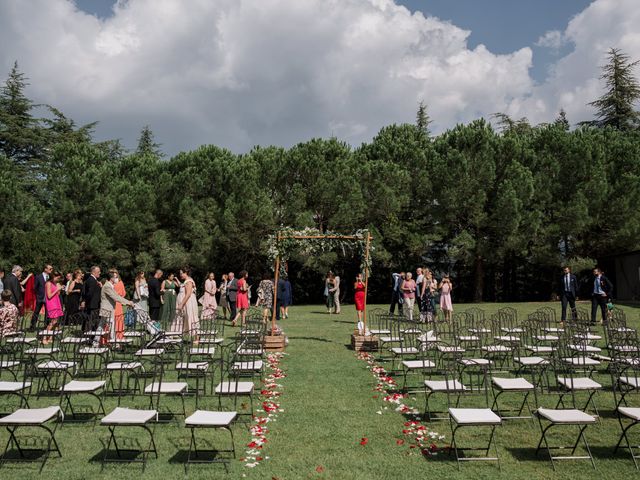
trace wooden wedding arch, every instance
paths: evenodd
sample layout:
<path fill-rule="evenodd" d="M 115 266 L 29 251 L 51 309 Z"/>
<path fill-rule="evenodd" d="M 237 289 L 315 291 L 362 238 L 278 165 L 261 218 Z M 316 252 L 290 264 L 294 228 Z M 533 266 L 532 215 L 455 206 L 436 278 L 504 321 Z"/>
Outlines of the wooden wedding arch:
<path fill-rule="evenodd" d="M 363 334 L 367 331 L 366 322 L 367 318 L 366 313 L 368 286 L 368 282 L 371 269 L 371 258 L 370 253 L 373 248 L 371 244 L 373 238 L 368 230 L 360 230 L 350 235 L 343 235 L 332 232 L 323 233 L 318 230 L 309 228 L 299 231 L 288 228 L 283 228 L 269 238 L 269 255 L 274 264 L 275 273 L 271 331 L 271 335 L 275 335 L 277 331 L 276 316 L 278 283 L 281 271 L 293 250 L 305 250 L 310 254 L 324 252 L 328 250 L 342 249 L 345 254 L 347 249 L 352 250 L 354 246 L 358 248 L 361 256 L 361 269 L 364 275 L 365 287 L 365 300 L 363 316 Z"/>

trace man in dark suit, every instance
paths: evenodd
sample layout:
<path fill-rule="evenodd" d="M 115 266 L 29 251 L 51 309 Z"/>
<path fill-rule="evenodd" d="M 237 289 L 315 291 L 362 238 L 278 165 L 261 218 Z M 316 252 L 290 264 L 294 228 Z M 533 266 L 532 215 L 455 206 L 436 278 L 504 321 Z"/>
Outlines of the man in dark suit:
<path fill-rule="evenodd" d="M 227 295 L 228 303 L 230 311 L 230 318 L 234 322 L 237 314 L 236 306 L 237 292 L 238 289 L 237 284 L 237 279 L 235 279 L 234 272 L 230 272 L 228 275 L 227 288 Z"/>
<path fill-rule="evenodd" d="M 566 319 L 567 304 L 570 306 L 572 318 L 574 321 L 577 317 L 577 313 L 575 304 L 577 296 L 577 280 L 575 275 L 571 273 L 571 269 L 569 266 L 565 266 L 563 270 L 563 275 L 561 278 L 559 293 L 562 307 L 561 320 L 563 323 Z"/>
<path fill-rule="evenodd" d="M 45 326 L 47 322 L 47 312 L 45 298 L 45 285 L 48 280 L 53 268 L 50 264 L 46 264 L 43 269 L 42 273 L 35 276 L 34 285 L 36 304 L 31 320 L 31 330 L 36 328 L 40 313 L 44 306 L 45 312 Z"/>
<path fill-rule="evenodd" d="M 101 285 L 99 281 L 101 270 L 99 266 L 93 266 L 90 273 L 84 281 L 82 295 L 86 317 L 83 326 L 83 331 L 93 330 L 97 325 L 99 318 L 99 314 L 101 299 Z"/>
<path fill-rule="evenodd" d="M 405 276 L 404 271 L 399 273 L 392 273 L 392 279 L 393 283 L 392 288 L 392 298 L 389 310 L 389 312 L 392 316 L 394 314 L 396 305 L 398 306 L 398 310 L 400 315 L 402 315 L 402 297 L 401 286 Z"/>
<path fill-rule="evenodd" d="M 152 278 L 149 279 L 148 283 L 149 295 L 148 299 L 150 320 L 158 321 L 160 316 L 161 300 L 161 284 L 160 280 L 163 274 L 162 270 L 157 269 L 154 274 Z"/>
<path fill-rule="evenodd" d="M 4 289 L 10 291 L 12 295 L 10 300 L 13 305 L 20 309 L 22 302 L 22 289 L 20 283 L 20 278 L 21 280 L 23 270 L 21 266 L 17 265 L 14 265 L 11 274 L 7 275 L 4 281 Z"/>
<path fill-rule="evenodd" d="M 613 290 L 613 284 L 603 273 L 598 267 L 593 270 L 592 293 L 592 302 L 591 321 L 594 325 L 596 321 L 598 306 L 601 309 L 602 323 L 606 322 L 607 310 L 607 302 Z"/>

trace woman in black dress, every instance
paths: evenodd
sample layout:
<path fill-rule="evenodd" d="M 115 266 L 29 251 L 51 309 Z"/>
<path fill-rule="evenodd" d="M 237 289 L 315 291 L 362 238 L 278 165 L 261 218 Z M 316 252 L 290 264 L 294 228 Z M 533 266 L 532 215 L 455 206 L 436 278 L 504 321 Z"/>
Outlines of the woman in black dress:
<path fill-rule="evenodd" d="M 66 292 L 65 311 L 66 323 L 78 323 L 78 313 L 80 310 L 84 274 L 81 269 L 76 269 L 73 274 L 73 278 L 67 287 Z"/>

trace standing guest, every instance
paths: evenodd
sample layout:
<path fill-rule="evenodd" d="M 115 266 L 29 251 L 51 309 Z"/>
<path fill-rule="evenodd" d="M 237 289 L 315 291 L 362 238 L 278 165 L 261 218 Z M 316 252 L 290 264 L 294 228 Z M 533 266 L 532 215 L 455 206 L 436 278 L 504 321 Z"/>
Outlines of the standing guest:
<path fill-rule="evenodd" d="M 136 275 L 134 285 L 134 292 L 133 299 L 136 309 L 148 313 L 149 311 L 148 298 L 149 300 L 149 289 L 148 284 L 146 280 L 144 271 L 139 271 Z"/>
<path fill-rule="evenodd" d="M 12 268 L 11 274 L 7 275 L 7 276 L 4 282 L 4 288 L 11 292 L 11 297 L 10 302 L 19 309 L 22 307 L 22 289 L 20 283 L 20 278 L 21 280 L 23 270 L 21 266 L 15 264 Z"/>
<path fill-rule="evenodd" d="M 230 313 L 229 319 L 235 320 L 237 315 L 237 308 L 236 303 L 238 288 L 238 281 L 235 277 L 234 272 L 229 272 L 228 276 L 227 287 L 227 299 L 229 307 Z"/>
<path fill-rule="evenodd" d="M 44 306 L 45 318 L 45 324 L 47 319 L 47 315 L 45 285 L 54 268 L 50 264 L 46 264 L 43 269 L 42 273 L 36 276 L 34 280 L 34 288 L 36 300 L 36 303 L 31 320 L 31 328 L 32 330 L 36 328 L 40 313 Z"/>
<path fill-rule="evenodd" d="M 161 294 L 161 280 L 163 273 L 161 269 L 156 269 L 152 277 L 148 283 L 148 298 L 150 319 L 156 322 L 160 320 Z"/>
<path fill-rule="evenodd" d="M 182 284 L 177 299 L 176 315 L 170 331 L 189 333 L 193 332 L 199 328 L 199 323 L 198 306 L 196 292 L 196 286 L 194 281 L 190 275 L 191 272 L 189 267 L 183 267 L 179 273 Z"/>
<path fill-rule="evenodd" d="M 125 316 L 123 307 L 123 303 L 116 302 L 113 317 L 113 323 L 115 330 L 115 338 L 119 340 L 124 339 L 125 325 Z M 108 279 L 114 277 L 114 281 L 112 282 L 115 293 L 121 297 L 126 298 L 127 294 L 125 285 L 121 278 L 117 269 L 113 268 L 108 271 Z"/>
<path fill-rule="evenodd" d="M 219 292 L 220 290 L 220 306 L 222 310 L 224 320 L 225 319 L 229 318 L 229 304 L 227 296 L 227 289 L 228 275 L 224 273 L 221 278 L 220 287 Z"/>
<path fill-rule="evenodd" d="M 365 284 L 361 273 L 358 273 L 356 280 L 354 284 L 354 301 L 357 314 L 358 328 L 359 330 L 361 323 L 363 326 L 363 316 L 365 308 L 366 299 L 365 294 Z M 363 336 L 366 332 L 362 332 Z"/>
<path fill-rule="evenodd" d="M 162 283 L 161 286 L 162 299 L 161 318 L 161 323 L 164 329 L 166 330 L 168 326 L 172 323 L 175 317 L 176 307 L 176 295 L 177 297 L 176 288 L 177 284 L 174 273 L 170 272 Z"/>
<path fill-rule="evenodd" d="M 91 269 L 90 274 L 85 278 L 83 286 L 83 303 L 86 314 L 83 327 L 83 331 L 96 329 L 99 318 L 99 314 L 101 299 L 101 292 L 102 284 L 98 281 L 102 270 L 97 266 L 93 266 Z"/>
<path fill-rule="evenodd" d="M 340 278 L 338 275 L 334 275 L 334 286 L 332 290 L 332 293 L 334 297 L 335 313 L 340 315 L 341 311 L 340 296 Z"/>
<path fill-rule="evenodd" d="M 335 306 L 333 293 L 334 281 L 333 272 L 329 271 L 326 276 L 325 281 L 325 299 L 327 311 L 328 314 L 332 314 Z"/>
<path fill-rule="evenodd" d="M 438 284 L 432 273 L 429 269 L 424 269 L 424 277 L 421 296 L 421 321 L 432 322 L 436 313 L 436 303 L 435 301 Z"/>
<path fill-rule="evenodd" d="M 3 281 L 5 276 L 5 272 L 3 268 L 0 268 L 0 294 L 3 290 L 4 292 L 4 286 Z"/>
<path fill-rule="evenodd" d="M 35 281 L 35 275 L 30 272 L 26 277 L 22 278 L 20 283 L 23 296 L 22 304 L 23 302 L 22 311 L 23 315 L 27 315 L 28 313 L 32 313 L 36 311 L 36 304 Z"/>
<path fill-rule="evenodd" d="M 65 314 L 67 322 L 75 320 L 76 316 L 80 310 L 80 306 L 82 299 L 83 277 L 83 273 L 81 269 L 77 269 L 73 272 L 71 281 L 68 284 L 65 289 L 66 293 L 65 304 Z"/>
<path fill-rule="evenodd" d="M 274 286 L 269 274 L 268 273 L 264 273 L 257 290 L 258 300 L 257 298 L 256 306 L 261 307 L 263 316 L 263 323 L 267 322 L 273 307 Z"/>
<path fill-rule="evenodd" d="M 441 292 L 440 301 L 440 308 L 443 310 L 445 319 L 446 321 L 450 321 L 453 310 L 452 302 L 451 293 L 453 287 L 448 275 L 445 275 L 440 284 L 438 288 Z"/>
<path fill-rule="evenodd" d="M 401 289 L 403 293 L 403 299 L 405 314 L 409 320 L 413 320 L 413 314 L 416 293 L 416 282 L 413 280 L 411 272 L 406 272 L 405 279 L 402 284 Z"/>
<path fill-rule="evenodd" d="M 613 284 L 604 274 L 601 269 L 597 268 L 593 269 L 592 296 L 592 300 L 591 323 L 595 324 L 597 315 L 598 305 L 600 308 L 602 317 L 601 324 L 606 321 L 608 299 L 613 291 Z"/>
<path fill-rule="evenodd" d="M 47 331 L 53 331 L 64 316 L 64 312 L 62 308 L 62 304 L 60 295 L 63 290 L 62 284 L 62 274 L 59 272 L 52 272 L 50 269 L 47 275 L 48 279 L 45 285 L 45 306 L 46 318 L 48 318 L 49 322 L 46 328 Z M 43 342 L 45 344 L 51 343 L 53 340 L 53 336 L 46 336 Z"/>
<path fill-rule="evenodd" d="M 292 286 L 287 275 L 284 275 L 284 290 L 283 301 L 282 305 L 283 311 L 282 313 L 284 318 L 288 319 L 288 310 L 290 305 L 292 305 Z"/>
<path fill-rule="evenodd" d="M 577 317 L 576 305 L 575 305 L 577 294 L 577 280 L 575 275 L 571 273 L 571 269 L 569 266 L 565 266 L 563 270 L 563 275 L 561 279 L 561 286 L 559 294 L 561 301 L 562 310 L 561 315 L 561 321 L 565 323 L 567 306 L 568 304 L 571 309 L 572 318 L 574 321 Z"/>
<path fill-rule="evenodd" d="M 123 304 L 133 308 L 134 303 L 118 294 L 115 287 L 120 282 L 119 273 L 114 269 L 109 270 L 108 278 L 101 290 L 100 295 L 100 310 L 109 332 L 110 341 L 115 341 L 118 328 L 115 324 L 116 316 L 115 317 L 116 305 Z M 93 345 L 99 344 L 100 336 L 97 336 Z"/>
<path fill-rule="evenodd" d="M 12 335 L 16 333 L 19 313 L 18 308 L 11 302 L 12 294 L 10 290 L 3 290 L 0 294 L 0 339 L 6 336 Z"/>
<path fill-rule="evenodd" d="M 416 279 L 415 277 L 416 285 L 416 303 L 420 312 L 422 309 L 422 299 L 421 295 L 424 278 L 423 269 L 419 267 L 416 270 Z"/>
<path fill-rule="evenodd" d="M 215 274 L 210 271 L 204 285 L 204 293 L 201 299 L 201 303 L 203 307 L 202 314 L 202 318 L 211 318 L 215 319 L 216 314 L 218 305 L 217 304 L 216 297 L 217 287 L 215 279 Z"/>
<path fill-rule="evenodd" d="M 405 275 L 404 271 L 399 273 L 392 273 L 392 298 L 389 310 L 389 312 L 392 316 L 395 312 L 396 304 L 398 307 L 398 311 L 401 316 L 403 312 L 403 297 L 401 289 L 402 281 L 403 283 Z"/>
<path fill-rule="evenodd" d="M 69 286 L 73 280 L 74 274 L 73 276 L 73 272 L 67 272 L 65 276 L 65 280 L 64 291 L 66 296 L 66 292 Z"/>
<path fill-rule="evenodd" d="M 247 281 L 248 277 L 248 272 L 244 270 L 239 273 L 239 278 L 237 282 L 237 288 L 236 307 L 238 311 L 232 322 L 232 326 L 236 326 L 238 317 L 241 317 L 241 327 L 245 327 L 246 318 L 246 314 L 249 308 L 249 286 Z"/>

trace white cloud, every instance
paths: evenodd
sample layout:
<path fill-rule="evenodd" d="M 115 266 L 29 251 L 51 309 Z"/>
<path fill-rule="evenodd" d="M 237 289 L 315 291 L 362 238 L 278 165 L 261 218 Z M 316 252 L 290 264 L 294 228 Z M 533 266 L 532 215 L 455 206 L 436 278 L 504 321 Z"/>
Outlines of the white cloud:
<path fill-rule="evenodd" d="M 15 58 L 30 79 L 29 96 L 37 102 L 51 103 L 80 122 L 99 120 L 98 134 L 103 138 L 121 137 L 132 147 L 142 126 L 149 124 L 170 154 L 211 142 L 241 152 L 257 144 L 291 145 L 315 136 L 335 135 L 355 145 L 368 140 L 385 124 L 414 121 L 418 101 L 425 100 L 436 131 L 500 111 L 548 122 L 563 105 L 574 122 L 588 115 L 584 104 L 597 96 L 599 70 L 605 49 L 616 44 L 637 59 L 640 55 L 640 42 L 634 28 L 640 20 L 634 0 L 598 0 L 569 23 L 566 31 L 543 36 L 550 45 L 557 37 L 575 43 L 575 51 L 559 60 L 546 83 L 536 86 L 528 73 L 532 63 L 532 50 L 526 47 L 506 55 L 496 55 L 480 45 L 470 50 L 466 42 L 470 33 L 450 23 L 409 11 L 388 0 L 131 0 L 118 2 L 112 17 L 101 20 L 77 10 L 69 0 L 5 0 L 0 3 L 0 73 L 8 72 Z"/>
<path fill-rule="evenodd" d="M 566 40 L 562 33 L 558 30 L 550 30 L 540 37 L 535 44 L 536 46 L 550 48 L 554 50 L 560 49 L 566 42 Z"/>

